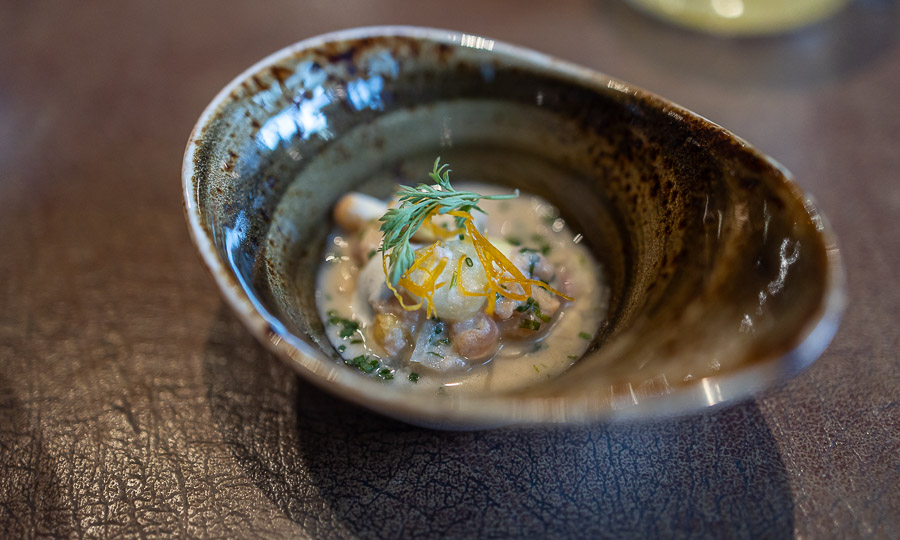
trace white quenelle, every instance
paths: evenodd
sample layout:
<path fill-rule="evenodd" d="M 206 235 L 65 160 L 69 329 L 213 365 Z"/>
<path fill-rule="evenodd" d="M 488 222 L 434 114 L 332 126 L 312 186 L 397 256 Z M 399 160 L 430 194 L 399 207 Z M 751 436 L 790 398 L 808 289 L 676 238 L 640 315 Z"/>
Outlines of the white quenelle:
<path fill-rule="evenodd" d="M 483 267 L 471 242 L 467 240 L 454 240 L 444 242 L 434 248 L 432 263 L 429 268 L 434 268 L 438 261 L 446 260 L 446 265 L 436 281 L 445 285 L 435 289 L 433 296 L 433 307 L 437 316 L 442 320 L 457 321 L 470 319 L 484 308 L 485 300 L 484 296 L 468 296 L 463 293 L 464 290 L 473 293 L 483 293 L 487 281 Z M 425 278 L 425 272 L 416 270 L 409 275 L 413 282 L 421 283 Z"/>

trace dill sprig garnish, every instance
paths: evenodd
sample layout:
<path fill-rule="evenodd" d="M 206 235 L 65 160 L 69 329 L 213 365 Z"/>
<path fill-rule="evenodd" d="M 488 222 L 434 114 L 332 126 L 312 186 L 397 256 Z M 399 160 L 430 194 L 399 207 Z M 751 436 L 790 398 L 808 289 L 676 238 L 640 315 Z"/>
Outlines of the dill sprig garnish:
<path fill-rule="evenodd" d="M 410 244 L 411 238 L 422 225 L 433 213 L 444 214 L 451 211 L 470 212 L 474 210 L 485 213 L 478 205 L 480 200 L 497 200 L 515 198 L 520 194 L 517 189 L 513 194 L 485 196 L 474 192 L 454 190 L 450 182 L 449 175 L 451 171 L 448 164 L 440 165 L 440 156 L 434 162 L 433 171 L 428 175 L 435 185 L 419 184 L 415 187 L 401 186 L 396 194 L 401 205 L 390 209 L 378 220 L 383 222 L 380 229 L 383 233 L 383 241 L 380 249 L 388 257 L 390 264 L 390 282 L 396 284 L 413 264 L 416 256 Z M 464 218 L 455 216 L 457 228 L 463 227 L 465 222 Z"/>

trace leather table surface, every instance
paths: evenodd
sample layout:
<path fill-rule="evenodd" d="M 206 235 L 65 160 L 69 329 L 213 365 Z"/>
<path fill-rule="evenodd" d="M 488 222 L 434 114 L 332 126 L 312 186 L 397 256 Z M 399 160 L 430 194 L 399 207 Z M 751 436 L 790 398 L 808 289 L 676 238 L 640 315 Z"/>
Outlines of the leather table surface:
<path fill-rule="evenodd" d="M 900 532 L 900 331 L 900 227 L 900 45 L 897 3 L 861 0 L 823 24 L 787 36 L 732 40 L 697 35 L 662 25 L 613 0 L 415 2 L 361 0 L 294 2 L 3 2 L 0 6 L 0 536 L 5 537 L 526 537 L 896 537 Z M 193 123 L 221 86 L 261 57 L 299 39 L 341 28 L 390 22 L 447 27 L 518 43 L 600 70 L 671 99 L 727 127 L 783 163 L 815 197 L 839 235 L 848 270 L 850 302 L 841 327 L 827 352 L 804 374 L 749 401 L 706 414 L 647 424 L 445 433 L 413 428 L 341 402 L 301 381 L 256 343 L 226 307 L 192 247 L 181 209 L 180 172 L 182 152 Z"/>

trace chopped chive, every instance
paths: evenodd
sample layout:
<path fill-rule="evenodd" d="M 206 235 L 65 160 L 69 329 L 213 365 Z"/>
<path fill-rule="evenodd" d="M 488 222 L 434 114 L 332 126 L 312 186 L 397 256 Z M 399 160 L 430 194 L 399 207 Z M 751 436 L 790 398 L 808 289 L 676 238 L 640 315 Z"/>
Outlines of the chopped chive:
<path fill-rule="evenodd" d="M 349 342 L 352 344 L 356 344 L 363 343 L 363 340 L 361 339 L 354 339 Z"/>
<path fill-rule="evenodd" d="M 574 360 L 578 358 L 576 355 L 568 355 L 567 357 L 568 359 L 572 359 Z"/>
<path fill-rule="evenodd" d="M 535 331 L 540 329 L 541 323 L 537 321 L 528 319 L 523 319 L 520 324 L 520 328 L 531 330 Z"/>
<path fill-rule="evenodd" d="M 536 318 L 545 323 L 550 322 L 552 317 L 543 313 L 538 303 L 534 301 L 533 297 L 529 297 L 524 304 L 519 305 L 515 309 L 517 312 L 522 313 L 532 312 Z"/>
<path fill-rule="evenodd" d="M 459 234 L 458 238 L 460 239 L 458 240 L 464 240 L 464 234 L 460 233 L 462 234 Z"/>
<path fill-rule="evenodd" d="M 352 321 L 344 319 L 340 323 L 342 327 L 338 334 L 340 338 L 348 338 L 352 335 L 359 330 L 359 323 Z"/>
<path fill-rule="evenodd" d="M 366 373 L 372 373 L 379 365 L 377 360 L 373 359 L 369 361 L 368 355 L 361 355 L 356 357 L 351 360 L 344 362 L 355 367 Z"/>
<path fill-rule="evenodd" d="M 342 353 L 346 350 L 346 346 L 345 345 L 341 345 L 337 347 L 338 352 Z"/>
<path fill-rule="evenodd" d="M 340 317 L 335 310 L 331 310 L 326 313 L 329 317 L 327 322 L 331 325 L 340 325 L 341 327 L 338 333 L 338 336 L 345 339 L 349 337 L 359 330 L 359 323 L 351 320 Z"/>
<path fill-rule="evenodd" d="M 387 368 L 382 369 L 378 371 L 378 376 L 384 380 L 391 380 L 394 378 L 392 370 L 391 370 Z"/>
<path fill-rule="evenodd" d="M 365 364 L 361 363 L 355 367 L 359 368 L 363 373 L 371 373 L 375 371 L 375 367 L 370 364 Z"/>
<path fill-rule="evenodd" d="M 516 311 L 519 312 L 525 312 L 532 308 L 534 304 L 534 300 L 532 297 L 528 297 L 528 298 L 525 303 L 517 307 L 516 306 Z"/>
<path fill-rule="evenodd" d="M 592 335 L 585 332 L 581 332 L 578 334 L 580 338 L 587 340 L 591 340 L 593 336 Z"/>
<path fill-rule="evenodd" d="M 427 354 L 443 359 L 444 357 L 444 356 L 436 352 L 432 351 L 428 351 Z"/>
<path fill-rule="evenodd" d="M 465 259 L 465 264 L 470 268 L 474 266 L 474 264 L 471 258 L 467 256 Z"/>
<path fill-rule="evenodd" d="M 372 259 L 375 255 L 377 253 L 377 249 L 373 249 L 369 251 L 368 255 L 368 259 Z"/>
<path fill-rule="evenodd" d="M 537 365 L 533 365 L 534 370 L 538 373 L 540 373 L 540 370 Z"/>
<path fill-rule="evenodd" d="M 414 372 L 410 372 L 408 376 L 409 381 L 414 382 L 412 383 L 417 383 L 419 379 L 419 374 L 418 374 Z"/>
<path fill-rule="evenodd" d="M 450 345 L 451 342 L 449 338 L 445 338 L 440 340 L 437 342 L 440 344 Z"/>
<path fill-rule="evenodd" d="M 452 275 L 451 281 L 449 285 L 449 288 L 452 289 L 455 285 L 457 278 L 457 273 L 455 270 Z"/>

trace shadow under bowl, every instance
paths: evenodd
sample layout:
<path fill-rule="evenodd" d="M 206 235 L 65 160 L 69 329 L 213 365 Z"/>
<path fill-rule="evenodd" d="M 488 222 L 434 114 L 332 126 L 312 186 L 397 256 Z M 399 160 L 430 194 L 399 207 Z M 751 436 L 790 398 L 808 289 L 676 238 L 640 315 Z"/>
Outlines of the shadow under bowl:
<path fill-rule="evenodd" d="M 206 109 L 190 137 L 183 165 L 184 204 L 193 239 L 228 303 L 254 335 L 308 380 L 342 397 L 411 423 L 441 428 L 470 428 L 509 424 L 644 418 L 689 412 L 744 397 L 795 374 L 821 354 L 835 332 L 843 305 L 843 272 L 834 239 L 823 217 L 779 165 L 724 129 L 661 98 L 601 74 L 524 49 L 459 32 L 407 27 L 375 27 L 338 32 L 301 42 L 264 59 L 229 84 Z M 437 155 L 453 165 L 454 177 L 509 186 L 540 195 L 558 206 L 571 229 L 581 233 L 603 267 L 610 293 L 609 313 L 587 353 L 567 372 L 545 384 L 507 393 L 440 396 L 378 382 L 344 365 L 326 337 L 316 309 L 316 276 L 331 225 L 331 207 L 342 194 L 355 189 L 386 198 L 396 183 L 419 183 Z"/>

